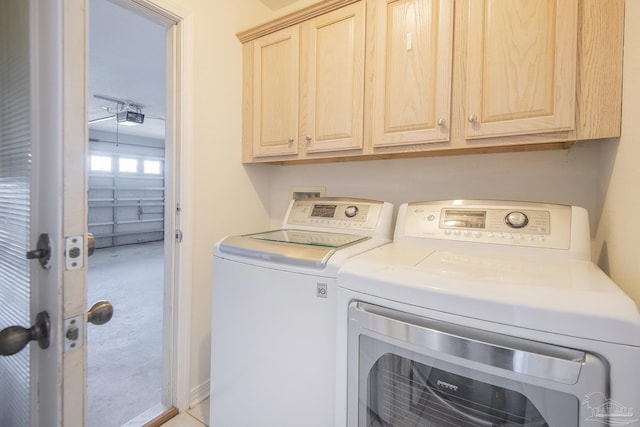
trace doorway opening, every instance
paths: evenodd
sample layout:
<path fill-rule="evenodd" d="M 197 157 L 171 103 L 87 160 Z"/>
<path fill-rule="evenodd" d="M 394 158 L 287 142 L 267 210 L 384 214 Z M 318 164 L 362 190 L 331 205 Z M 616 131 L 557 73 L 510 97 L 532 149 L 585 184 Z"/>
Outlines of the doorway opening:
<path fill-rule="evenodd" d="M 174 240 L 171 232 L 174 176 L 177 172 L 172 166 L 172 138 L 166 136 L 167 122 L 167 28 L 174 23 L 159 18 L 153 19 L 122 2 L 106 0 L 89 0 L 89 70 L 88 113 L 89 124 L 88 167 L 88 231 L 95 236 L 96 250 L 88 262 L 87 306 L 101 300 L 109 300 L 115 309 L 111 322 L 99 327 L 87 325 L 87 423 L 96 427 L 112 427 L 126 425 L 141 425 L 159 416 L 172 407 L 171 362 L 172 306 L 173 266 Z"/>

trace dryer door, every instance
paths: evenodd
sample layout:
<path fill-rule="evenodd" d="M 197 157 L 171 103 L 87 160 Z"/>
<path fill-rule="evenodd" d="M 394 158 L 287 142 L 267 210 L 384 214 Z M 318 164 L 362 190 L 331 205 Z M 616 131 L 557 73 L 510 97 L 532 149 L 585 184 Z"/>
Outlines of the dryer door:
<path fill-rule="evenodd" d="M 588 418 L 589 414 L 583 413 L 582 399 L 595 391 L 607 395 L 607 364 L 593 355 L 579 351 L 447 323 L 355 301 L 349 308 L 348 426 L 388 426 L 401 424 L 434 427 L 452 426 L 471 427 L 503 425 L 513 427 L 571 427 Z"/>

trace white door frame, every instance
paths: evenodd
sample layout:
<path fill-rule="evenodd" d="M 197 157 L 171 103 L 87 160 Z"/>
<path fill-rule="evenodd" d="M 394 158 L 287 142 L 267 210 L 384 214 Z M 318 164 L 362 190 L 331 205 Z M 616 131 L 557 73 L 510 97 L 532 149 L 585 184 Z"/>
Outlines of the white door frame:
<path fill-rule="evenodd" d="M 181 230 L 182 242 L 172 246 L 176 249 L 173 255 L 177 271 L 168 270 L 174 278 L 173 297 L 174 307 L 167 307 L 173 318 L 173 341 L 170 346 L 171 383 L 173 388 L 171 404 L 181 411 L 189 409 L 190 403 L 190 373 L 192 270 L 189 262 L 192 258 L 193 232 L 192 224 L 193 212 L 192 186 L 193 182 L 192 168 L 193 160 L 193 96 L 194 92 L 193 77 L 193 45 L 193 14 L 181 5 L 172 0 L 127 0 L 132 4 L 136 4 L 175 23 L 174 31 L 167 31 L 167 84 L 168 88 L 167 109 L 167 122 L 175 124 L 173 128 L 168 129 L 169 137 L 173 140 L 171 157 L 173 171 L 179 171 L 179 176 L 174 175 L 173 194 L 168 195 L 168 212 L 174 212 L 174 215 L 167 215 L 168 230 L 165 234 L 172 237 L 176 230 Z"/>
<path fill-rule="evenodd" d="M 166 58 L 175 58 L 175 62 L 168 60 L 167 69 L 167 85 L 171 89 L 167 98 L 167 104 L 173 108 L 167 108 L 167 117 L 174 117 L 167 121 L 176 125 L 170 130 L 173 141 L 173 169 L 179 171 L 179 176 L 174 175 L 173 195 L 169 195 L 175 220 L 170 236 L 180 229 L 182 238 L 181 243 L 174 245 L 176 266 L 173 294 L 174 307 L 169 307 L 173 312 L 173 340 L 170 357 L 171 363 L 172 404 L 181 412 L 190 408 L 190 383 L 192 271 L 191 267 L 193 239 L 193 177 L 192 173 L 194 132 L 193 119 L 194 114 L 193 103 L 194 88 L 193 79 L 194 60 L 193 19 L 192 13 L 181 5 L 172 0 L 129 0 L 175 21 L 174 32 L 168 32 L 167 46 L 172 50 Z"/>

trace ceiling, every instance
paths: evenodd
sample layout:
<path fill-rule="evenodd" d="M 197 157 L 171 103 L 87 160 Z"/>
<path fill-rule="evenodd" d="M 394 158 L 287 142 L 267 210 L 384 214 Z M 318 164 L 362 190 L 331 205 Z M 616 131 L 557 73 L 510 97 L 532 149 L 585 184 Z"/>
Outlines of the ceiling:
<path fill-rule="evenodd" d="M 89 42 L 89 89 L 88 110 L 89 130 L 93 130 L 160 139 L 164 140 L 165 130 L 165 82 L 166 28 L 161 25 L 113 3 L 107 0 L 90 0 Z M 117 125 L 114 117 L 94 123 L 91 121 L 112 116 L 118 106 L 117 102 L 96 98 L 95 95 L 123 101 L 138 105 L 145 116 L 144 123 L 136 126 Z"/>

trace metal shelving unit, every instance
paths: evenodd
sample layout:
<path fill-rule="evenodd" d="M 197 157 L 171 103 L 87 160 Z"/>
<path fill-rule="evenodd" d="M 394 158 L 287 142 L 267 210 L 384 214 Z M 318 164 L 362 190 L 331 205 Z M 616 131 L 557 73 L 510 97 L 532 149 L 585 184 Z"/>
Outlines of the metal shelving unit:
<path fill-rule="evenodd" d="M 96 248 L 163 240 L 164 234 L 165 198 L 164 174 L 146 174 L 114 171 L 116 172 L 89 172 L 88 200 L 89 214 L 88 222 L 89 230 L 96 239 Z"/>

